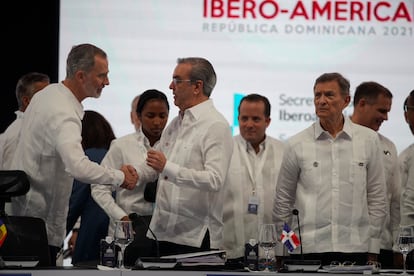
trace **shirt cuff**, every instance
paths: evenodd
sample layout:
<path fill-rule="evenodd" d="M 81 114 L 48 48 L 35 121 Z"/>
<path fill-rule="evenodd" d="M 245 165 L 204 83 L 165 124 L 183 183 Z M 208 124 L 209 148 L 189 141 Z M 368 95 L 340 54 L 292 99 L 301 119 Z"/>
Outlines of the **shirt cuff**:
<path fill-rule="evenodd" d="M 115 174 L 114 183 L 113 183 L 114 185 L 119 186 L 123 184 L 125 177 L 124 173 L 122 172 L 124 171 L 119 170 L 115 170 Z"/>
<path fill-rule="evenodd" d="M 368 253 L 370 253 L 379 254 L 380 252 L 380 239 L 371 238 L 369 246 Z"/>
<path fill-rule="evenodd" d="M 163 170 L 160 175 L 161 179 L 170 181 L 176 183 L 176 176 L 178 173 L 179 169 L 179 165 L 169 161 L 167 161 L 165 165 Z"/>

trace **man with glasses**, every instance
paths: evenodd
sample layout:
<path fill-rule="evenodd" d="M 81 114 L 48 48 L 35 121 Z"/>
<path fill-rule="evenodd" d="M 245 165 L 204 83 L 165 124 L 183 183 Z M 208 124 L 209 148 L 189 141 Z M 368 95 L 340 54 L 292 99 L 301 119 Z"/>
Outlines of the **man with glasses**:
<path fill-rule="evenodd" d="M 392 268 L 397 265 L 401 265 L 401 255 L 398 247 L 395 242 L 398 236 L 400 220 L 400 204 L 401 184 L 399 170 L 397 149 L 394 143 L 382 134 L 378 133 L 381 147 L 386 180 L 387 196 L 387 215 L 384 227 L 382 228 L 380 254 L 378 259 L 383 268 Z M 380 127 L 384 120 L 388 120 L 388 114 L 391 109 L 393 95 L 387 88 L 376 82 L 370 81 L 362 83 L 356 87 L 354 98 L 354 110 L 351 118 L 352 122 L 372 129 L 378 132 Z"/>
<path fill-rule="evenodd" d="M 229 124 L 222 114 L 217 111 L 210 96 L 216 83 L 216 74 L 210 62 L 203 58 L 195 57 L 178 59 L 169 88 L 173 91 L 174 103 L 179 109 L 179 115 L 173 119 L 163 132 L 159 144 L 153 149 L 148 151 L 146 166 L 141 166 L 137 169 L 140 183 L 146 183 L 154 180 L 158 177 L 158 187 L 155 207 L 150 227 L 159 241 L 159 247 L 160 255 L 167 255 L 203 251 L 220 248 L 222 244 L 223 226 L 222 218 L 224 195 L 223 189 L 233 149 L 233 142 Z M 152 238 L 151 233 L 147 233 L 148 238 Z"/>

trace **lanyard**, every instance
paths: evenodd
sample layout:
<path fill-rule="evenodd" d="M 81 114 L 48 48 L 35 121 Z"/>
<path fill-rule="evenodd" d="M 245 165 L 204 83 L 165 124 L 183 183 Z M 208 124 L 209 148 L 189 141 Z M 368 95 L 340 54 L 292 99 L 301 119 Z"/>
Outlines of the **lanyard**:
<path fill-rule="evenodd" d="M 240 153 L 242 156 L 246 164 L 252 188 L 252 194 L 254 195 L 256 194 L 257 182 L 261 183 L 263 178 L 261 172 L 263 168 L 265 160 L 266 160 L 268 150 L 266 150 L 266 146 L 264 149 L 260 158 L 257 163 L 257 154 L 254 158 L 254 164 L 253 165 L 250 159 L 249 154 L 247 151 L 245 142 L 244 144 L 243 142 L 243 148 L 240 149 Z M 258 179 L 260 177 L 259 181 L 257 181 Z"/>

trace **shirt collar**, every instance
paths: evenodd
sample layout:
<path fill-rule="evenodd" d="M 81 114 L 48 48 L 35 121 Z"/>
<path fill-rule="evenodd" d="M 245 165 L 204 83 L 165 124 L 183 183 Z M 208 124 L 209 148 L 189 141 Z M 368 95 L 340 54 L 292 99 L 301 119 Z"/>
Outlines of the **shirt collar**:
<path fill-rule="evenodd" d="M 143 131 L 142 130 L 142 123 L 138 130 L 136 130 L 135 135 L 135 136 L 139 142 L 143 144 L 146 149 L 150 149 L 151 147 L 150 143 L 148 139 L 145 135 Z M 157 143 L 153 145 L 155 146 Z"/>
<path fill-rule="evenodd" d="M 193 120 L 198 120 L 201 116 L 207 112 L 209 112 L 213 106 L 213 103 L 211 99 L 209 99 L 196 105 L 192 107 L 185 110 L 184 112 L 184 116 Z"/>
<path fill-rule="evenodd" d="M 81 119 L 83 119 L 84 113 L 83 105 L 81 104 L 69 88 L 64 85 L 63 82 L 58 83 L 58 84 L 63 92 L 64 92 L 64 94 L 67 98 L 73 105 L 77 114 L 80 118 Z"/>
<path fill-rule="evenodd" d="M 15 110 L 16 118 L 20 119 L 23 118 L 24 112 L 23 112 L 19 110 L 17 110 L 16 112 Z"/>
<path fill-rule="evenodd" d="M 338 134 L 336 138 L 347 138 L 352 139 L 352 127 L 353 123 L 352 122 L 348 116 L 343 116 L 344 120 L 344 124 L 342 130 Z M 331 135 L 321 127 L 320 120 L 318 119 L 316 123 L 314 125 L 314 135 L 315 140 L 325 139 L 329 137 L 331 137 Z"/>
<path fill-rule="evenodd" d="M 245 144 L 246 148 L 246 152 L 250 152 L 251 151 L 255 153 L 256 154 L 254 149 L 250 142 L 249 142 L 246 140 L 240 135 L 240 136 Z M 259 153 L 265 150 L 266 146 L 267 137 L 265 134 L 265 139 L 260 143 L 259 148 Z"/>

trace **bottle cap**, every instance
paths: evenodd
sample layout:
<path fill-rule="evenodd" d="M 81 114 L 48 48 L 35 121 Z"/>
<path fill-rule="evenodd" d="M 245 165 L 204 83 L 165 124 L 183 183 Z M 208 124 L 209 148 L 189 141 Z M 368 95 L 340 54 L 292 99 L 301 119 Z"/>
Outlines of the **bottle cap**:
<path fill-rule="evenodd" d="M 251 239 L 250 238 L 249 243 L 251 246 L 255 246 L 257 243 L 256 239 Z"/>

